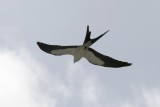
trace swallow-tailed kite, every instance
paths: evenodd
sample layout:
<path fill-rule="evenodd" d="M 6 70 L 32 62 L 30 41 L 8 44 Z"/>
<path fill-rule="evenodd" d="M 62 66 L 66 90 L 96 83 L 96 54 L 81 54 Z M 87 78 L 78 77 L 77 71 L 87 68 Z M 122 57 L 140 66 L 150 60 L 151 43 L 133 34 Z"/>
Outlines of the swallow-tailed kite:
<path fill-rule="evenodd" d="M 115 68 L 129 66 L 131 65 L 131 63 L 120 61 L 112 58 L 108 56 L 106 56 L 98 52 L 91 48 L 89 47 L 94 43 L 109 31 L 109 30 L 102 34 L 96 38 L 92 39 L 90 38 L 91 32 L 89 30 L 89 26 L 87 26 L 86 36 L 84 41 L 83 45 L 77 46 L 68 46 L 52 45 L 46 44 L 41 42 L 37 42 L 37 43 L 41 50 L 50 54 L 56 55 L 57 56 L 69 54 L 69 55 L 73 55 L 74 57 L 74 63 L 78 61 L 83 57 L 87 59 L 90 63 L 101 66 L 107 67 L 111 67 Z"/>

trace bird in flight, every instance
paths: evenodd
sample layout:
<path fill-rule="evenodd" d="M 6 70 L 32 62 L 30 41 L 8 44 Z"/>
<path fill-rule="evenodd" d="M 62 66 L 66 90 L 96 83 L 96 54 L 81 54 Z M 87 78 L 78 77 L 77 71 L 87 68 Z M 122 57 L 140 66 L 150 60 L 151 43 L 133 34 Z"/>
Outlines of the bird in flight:
<path fill-rule="evenodd" d="M 93 39 L 90 38 L 91 34 L 91 31 L 89 30 L 89 26 L 87 26 L 86 36 L 84 41 L 83 45 L 75 46 L 68 46 L 52 45 L 46 44 L 41 42 L 37 42 L 37 44 L 41 50 L 47 53 L 52 54 L 57 56 L 66 55 L 73 55 L 74 59 L 74 63 L 78 61 L 83 57 L 85 58 L 91 63 L 95 65 L 97 65 L 105 67 L 119 68 L 120 67 L 130 66 L 131 64 L 132 63 L 125 62 L 111 58 L 111 57 L 104 55 L 89 47 L 92 45 L 103 36 L 109 31 L 109 30 L 105 32 L 99 36 Z"/>

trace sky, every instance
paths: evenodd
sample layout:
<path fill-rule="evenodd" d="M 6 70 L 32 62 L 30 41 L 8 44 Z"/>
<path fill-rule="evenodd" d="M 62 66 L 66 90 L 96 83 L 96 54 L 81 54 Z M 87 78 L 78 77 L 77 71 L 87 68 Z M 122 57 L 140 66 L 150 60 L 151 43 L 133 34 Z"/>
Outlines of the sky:
<path fill-rule="evenodd" d="M 156 107 L 160 107 L 160 70 L 159 66 L 160 62 L 160 52 L 159 48 L 160 44 L 159 39 L 160 41 L 160 20 L 160 2 L 157 0 L 120 0 L 70 0 L 4 0 L 0 0 L 0 107 L 76 107 Z M 74 64 L 72 56 L 55 56 L 42 52 L 38 47 L 36 43 L 38 41 L 55 45 L 81 45 L 84 41 L 87 25 L 89 25 L 92 32 L 91 38 L 96 37 L 108 30 L 111 30 L 91 47 L 101 53 L 107 55 L 116 59 L 132 63 L 132 66 L 121 68 L 110 68 L 98 66 L 91 64 L 84 58 Z"/>

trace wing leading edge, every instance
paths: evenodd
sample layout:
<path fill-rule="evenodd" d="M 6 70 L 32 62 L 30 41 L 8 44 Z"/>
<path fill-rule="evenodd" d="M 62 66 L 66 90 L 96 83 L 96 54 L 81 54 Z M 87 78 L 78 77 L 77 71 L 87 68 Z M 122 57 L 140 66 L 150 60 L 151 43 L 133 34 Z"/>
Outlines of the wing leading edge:
<path fill-rule="evenodd" d="M 112 58 L 108 56 L 102 55 L 104 54 L 99 53 L 93 49 L 91 48 L 89 48 L 87 53 L 86 53 L 85 57 L 90 63 L 101 66 L 108 67 L 118 68 L 121 67 L 130 66 L 131 64 L 131 63 L 120 61 Z"/>
<path fill-rule="evenodd" d="M 47 44 L 39 42 L 37 42 L 37 44 L 40 48 L 41 50 L 47 53 L 59 56 L 62 55 L 67 55 L 65 54 L 73 55 L 74 53 L 75 48 L 79 47 L 77 46 L 66 46 L 52 45 Z"/>

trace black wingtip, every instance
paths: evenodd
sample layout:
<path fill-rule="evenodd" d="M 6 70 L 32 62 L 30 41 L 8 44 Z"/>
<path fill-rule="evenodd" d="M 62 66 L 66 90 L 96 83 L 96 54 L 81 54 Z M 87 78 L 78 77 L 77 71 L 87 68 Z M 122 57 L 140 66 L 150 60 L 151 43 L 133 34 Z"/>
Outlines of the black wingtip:
<path fill-rule="evenodd" d="M 50 53 L 51 50 L 51 46 L 50 46 L 46 44 L 41 42 L 37 42 L 37 44 L 41 50 L 46 51 L 44 52 Z"/>
<path fill-rule="evenodd" d="M 40 44 L 39 40 L 37 43 L 38 47 Z"/>
<path fill-rule="evenodd" d="M 39 46 L 40 50 L 43 44 L 42 42 L 37 42 L 37 45 Z"/>
<path fill-rule="evenodd" d="M 41 48 L 43 43 L 38 41 L 37 44 L 41 50 Z"/>
<path fill-rule="evenodd" d="M 125 62 L 125 64 L 121 67 L 130 66 L 132 65 L 132 63 Z"/>
<path fill-rule="evenodd" d="M 128 66 L 131 66 L 132 64 L 133 63 L 128 63 Z"/>
<path fill-rule="evenodd" d="M 38 40 L 38 42 L 36 42 L 39 47 L 40 47 L 40 43 L 41 44 Z"/>

